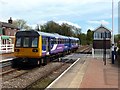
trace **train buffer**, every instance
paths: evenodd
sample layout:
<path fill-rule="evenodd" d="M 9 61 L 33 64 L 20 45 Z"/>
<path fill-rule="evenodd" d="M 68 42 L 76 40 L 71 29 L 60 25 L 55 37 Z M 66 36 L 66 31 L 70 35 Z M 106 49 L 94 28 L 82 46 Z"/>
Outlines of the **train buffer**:
<path fill-rule="evenodd" d="M 115 65 L 117 66 L 112 66 L 111 62 L 109 61 L 111 60 L 107 60 L 107 65 L 104 65 L 102 59 L 98 58 L 98 59 L 90 57 L 84 58 L 78 58 L 72 65 L 72 66 L 65 71 L 56 79 L 45 89 L 48 90 L 52 88 L 116 88 L 113 90 L 118 90 L 118 85 L 119 87 L 118 80 L 118 68 L 116 63 Z"/>

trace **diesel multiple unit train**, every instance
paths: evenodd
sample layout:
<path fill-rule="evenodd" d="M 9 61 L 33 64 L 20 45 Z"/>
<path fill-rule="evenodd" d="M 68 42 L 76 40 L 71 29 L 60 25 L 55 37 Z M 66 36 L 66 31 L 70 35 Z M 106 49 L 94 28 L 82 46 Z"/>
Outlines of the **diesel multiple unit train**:
<path fill-rule="evenodd" d="M 69 52 L 73 50 L 76 50 L 78 48 L 78 44 L 79 40 L 78 38 L 63 36 L 55 33 L 55 34 L 48 33 L 32 30 L 28 30 L 30 31 L 18 31 L 15 36 L 15 41 L 14 52 L 14 56 L 17 58 L 13 60 L 13 64 L 15 65 L 16 64 L 27 63 L 34 65 L 35 64 L 39 65 L 42 64 L 47 64 L 47 62 L 48 59 L 45 58 L 52 56 L 53 55 L 58 55 L 60 53 Z"/>

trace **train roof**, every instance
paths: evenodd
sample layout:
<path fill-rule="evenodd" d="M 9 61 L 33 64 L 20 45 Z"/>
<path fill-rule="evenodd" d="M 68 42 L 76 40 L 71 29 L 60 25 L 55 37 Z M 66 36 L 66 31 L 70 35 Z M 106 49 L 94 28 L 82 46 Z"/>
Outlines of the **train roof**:
<path fill-rule="evenodd" d="M 56 37 L 54 34 L 50 33 L 43 32 L 39 32 L 38 31 L 39 35 L 50 37 L 54 37 L 58 38 L 60 37 Z"/>
<path fill-rule="evenodd" d="M 69 37 L 70 39 L 75 40 L 80 40 L 77 38 L 73 37 Z"/>
<path fill-rule="evenodd" d="M 54 33 L 54 35 L 60 38 L 69 39 L 67 36 L 60 35 L 56 33 Z"/>

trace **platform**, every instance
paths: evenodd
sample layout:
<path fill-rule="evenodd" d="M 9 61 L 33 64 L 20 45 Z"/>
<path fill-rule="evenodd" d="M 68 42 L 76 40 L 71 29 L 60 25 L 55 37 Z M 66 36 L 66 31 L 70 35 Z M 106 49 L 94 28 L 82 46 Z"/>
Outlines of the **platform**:
<path fill-rule="evenodd" d="M 1 60 L 12 58 L 14 58 L 14 54 L 12 53 L 8 53 L 6 54 L 0 54 Z"/>
<path fill-rule="evenodd" d="M 107 60 L 107 65 L 104 65 L 104 63 L 102 59 L 98 58 L 86 57 L 83 58 L 79 59 L 77 63 L 74 64 L 76 65 L 74 65 L 67 71 L 59 77 L 49 85 L 46 89 L 48 90 L 52 88 L 111 88 L 115 88 L 115 90 L 118 90 L 118 65 L 116 64 L 112 65 L 110 60 Z M 113 89 L 109 89 L 111 90 Z"/>

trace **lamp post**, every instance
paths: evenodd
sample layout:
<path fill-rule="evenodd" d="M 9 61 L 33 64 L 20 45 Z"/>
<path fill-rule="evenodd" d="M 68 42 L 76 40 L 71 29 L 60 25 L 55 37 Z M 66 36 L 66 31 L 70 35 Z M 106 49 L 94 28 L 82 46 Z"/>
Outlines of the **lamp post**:
<path fill-rule="evenodd" d="M 112 61 L 112 64 L 114 64 L 114 33 L 113 35 L 114 27 L 114 4 L 113 0 L 112 1 L 112 48 L 111 46 L 112 54 L 112 59 L 111 57 Z"/>
<path fill-rule="evenodd" d="M 112 44 L 114 44 L 114 32 L 113 34 L 114 28 L 114 1 L 112 0 Z"/>
<path fill-rule="evenodd" d="M 103 43 L 103 57 L 104 65 L 106 65 L 106 40 L 107 36 L 106 38 L 106 32 L 104 32 Z"/>

